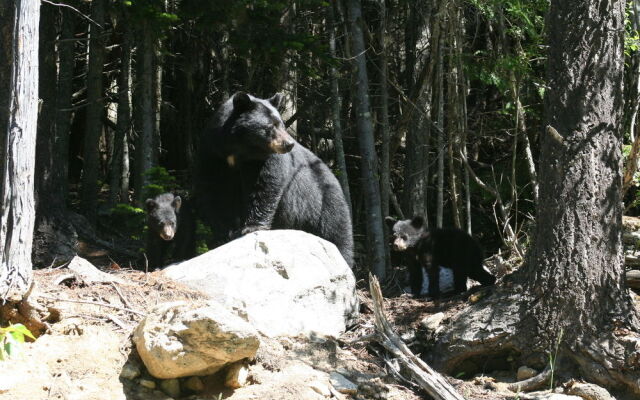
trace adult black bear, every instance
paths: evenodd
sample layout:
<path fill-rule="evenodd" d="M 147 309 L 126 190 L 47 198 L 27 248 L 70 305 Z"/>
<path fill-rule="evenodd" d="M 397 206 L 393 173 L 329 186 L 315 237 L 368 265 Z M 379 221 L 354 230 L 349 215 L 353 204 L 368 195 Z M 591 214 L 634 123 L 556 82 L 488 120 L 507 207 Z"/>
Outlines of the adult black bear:
<path fill-rule="evenodd" d="M 190 202 L 170 193 L 164 193 L 153 198 L 147 199 L 145 203 L 147 214 L 147 240 L 146 249 L 149 269 L 163 267 L 169 254 L 172 261 L 180 261 L 194 257 L 196 252 L 195 245 L 195 231 L 196 225 L 194 212 Z"/>
<path fill-rule="evenodd" d="M 201 138 L 195 177 L 195 197 L 199 214 L 212 230 L 214 235 L 214 246 L 221 245 L 238 236 L 257 230 L 282 229 L 296 229 L 308 232 L 334 243 L 350 267 L 353 262 L 353 243 L 350 211 L 338 181 L 329 169 L 318 157 L 295 141 L 287 132 L 278 110 L 283 96 L 277 94 L 268 99 L 260 99 L 239 91 L 235 94 L 216 111 L 212 123 Z"/>
<path fill-rule="evenodd" d="M 494 284 L 496 279 L 482 267 L 483 256 L 482 251 L 475 239 L 465 232 L 459 229 L 453 228 L 427 230 L 423 217 L 416 216 L 409 220 L 397 221 L 390 216 L 385 219 L 393 233 L 393 246 L 396 251 L 406 251 L 410 278 L 411 291 L 414 296 L 420 296 L 423 281 L 422 268 L 426 269 L 429 280 L 429 296 L 436 298 L 440 296 L 440 267 L 450 268 L 453 272 L 455 293 L 466 292 L 466 282 L 468 277 L 478 281 L 484 286 Z"/>

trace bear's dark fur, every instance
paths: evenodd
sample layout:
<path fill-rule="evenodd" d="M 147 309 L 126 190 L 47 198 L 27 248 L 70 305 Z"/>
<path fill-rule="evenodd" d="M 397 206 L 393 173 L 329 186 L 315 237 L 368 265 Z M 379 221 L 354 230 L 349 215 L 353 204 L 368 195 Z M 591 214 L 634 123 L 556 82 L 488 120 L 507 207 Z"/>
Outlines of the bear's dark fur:
<path fill-rule="evenodd" d="M 440 296 L 440 267 L 450 268 L 453 272 L 455 293 L 460 293 L 466 291 L 466 282 L 469 277 L 479 282 L 484 286 L 495 284 L 496 278 L 483 269 L 483 253 L 481 247 L 474 238 L 462 230 L 454 228 L 437 229 L 427 230 L 423 218 L 418 216 L 410 220 L 397 221 L 387 216 L 386 221 L 393 233 L 393 248 L 397 251 L 407 251 L 407 258 L 411 291 L 414 296 L 419 296 L 422 288 L 423 278 L 421 269 L 425 267 L 429 280 L 429 296 L 436 298 Z"/>
<path fill-rule="evenodd" d="M 195 232 L 196 224 L 194 211 L 190 202 L 170 193 L 164 193 L 153 198 L 147 199 L 145 203 L 147 214 L 147 239 L 146 248 L 148 265 L 149 269 L 155 269 L 164 266 L 168 259 L 175 262 L 180 261 L 194 257 L 196 252 L 195 245 Z"/>
<path fill-rule="evenodd" d="M 353 243 L 350 211 L 338 181 L 329 169 L 318 157 L 295 141 L 287 132 L 278 110 L 282 97 L 279 93 L 268 99 L 260 99 L 239 91 L 218 109 L 210 126 L 201 137 L 195 181 L 197 207 L 200 215 L 214 233 L 214 246 L 219 246 L 238 236 L 257 230 L 282 229 L 298 229 L 318 236 L 335 244 L 349 265 L 353 263 Z"/>

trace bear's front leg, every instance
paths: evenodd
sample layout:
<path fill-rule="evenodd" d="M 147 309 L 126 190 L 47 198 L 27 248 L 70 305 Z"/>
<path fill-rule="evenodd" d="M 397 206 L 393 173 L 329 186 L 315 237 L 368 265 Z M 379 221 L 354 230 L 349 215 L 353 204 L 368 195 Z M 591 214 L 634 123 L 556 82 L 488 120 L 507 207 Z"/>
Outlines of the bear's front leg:
<path fill-rule="evenodd" d="M 281 201 L 284 188 L 284 184 L 287 168 L 283 165 L 282 160 L 286 156 L 278 155 L 272 155 L 267 160 L 262 167 L 255 183 L 251 189 L 248 206 L 247 217 L 242 227 L 239 232 L 240 236 L 260 230 L 270 230 L 275 216 L 276 211 Z"/>

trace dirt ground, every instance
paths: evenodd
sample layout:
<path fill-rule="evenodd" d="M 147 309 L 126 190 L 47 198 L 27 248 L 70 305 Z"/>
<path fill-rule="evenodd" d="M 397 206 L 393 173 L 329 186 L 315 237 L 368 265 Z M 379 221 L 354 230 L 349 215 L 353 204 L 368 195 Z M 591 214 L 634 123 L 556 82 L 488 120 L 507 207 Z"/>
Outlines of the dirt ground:
<path fill-rule="evenodd" d="M 0 399 L 73 399 L 94 400 L 117 399 L 170 399 L 158 386 L 159 382 L 147 374 L 132 345 L 131 334 L 145 312 L 159 303 L 178 300 L 195 301 L 204 298 L 200 294 L 166 279 L 162 275 L 121 269 L 114 264 L 109 272 L 119 278 L 120 282 L 84 284 L 73 277 L 66 268 L 47 269 L 35 271 L 36 286 L 31 296 L 49 317 L 49 330 L 35 341 L 24 345 L 20 356 L 9 361 L 11 368 L 5 368 L 0 376 Z M 234 391 L 222 388 L 220 375 L 213 375 L 202 379 L 205 389 L 196 393 L 183 390 L 179 398 L 248 400 L 253 399 L 329 399 L 314 388 L 328 388 L 328 374 L 338 371 L 360 386 L 356 397 L 334 393 L 329 396 L 337 398 L 406 400 L 430 398 L 425 392 L 413 384 L 393 374 L 383 360 L 384 349 L 372 339 L 374 328 L 370 300 L 366 291 L 359 290 L 362 306 L 359 322 L 341 338 L 309 340 L 289 338 L 263 340 L 256 359 L 249 367 L 249 385 Z M 460 296 L 436 304 L 404 295 L 386 299 L 385 309 L 389 319 L 408 344 L 415 342 L 423 318 L 438 312 L 452 313 L 464 306 L 466 299 Z M 466 399 L 507 399 L 472 377 L 465 381 L 448 377 L 450 381 Z M 120 378 L 120 373 L 126 363 L 141 369 L 140 377 L 133 379 Z M 156 389 L 146 387 L 140 379 L 155 382 Z"/>

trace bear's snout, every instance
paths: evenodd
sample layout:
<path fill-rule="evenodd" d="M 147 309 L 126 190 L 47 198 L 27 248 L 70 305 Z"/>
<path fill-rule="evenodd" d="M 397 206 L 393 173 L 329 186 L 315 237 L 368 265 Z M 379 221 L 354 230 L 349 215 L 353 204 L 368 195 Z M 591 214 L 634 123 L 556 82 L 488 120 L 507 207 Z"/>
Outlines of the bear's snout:
<path fill-rule="evenodd" d="M 407 249 L 407 247 L 408 247 L 406 242 L 400 238 L 394 239 L 393 246 L 396 251 L 403 251 Z"/>
<path fill-rule="evenodd" d="M 270 147 L 272 151 L 278 154 L 284 154 L 290 152 L 294 146 L 295 142 L 291 136 L 284 130 L 278 130 L 273 138 L 270 143 Z"/>
<path fill-rule="evenodd" d="M 169 225 L 164 225 L 160 233 L 160 236 L 163 240 L 168 241 L 172 240 L 175 234 L 173 227 Z"/>

